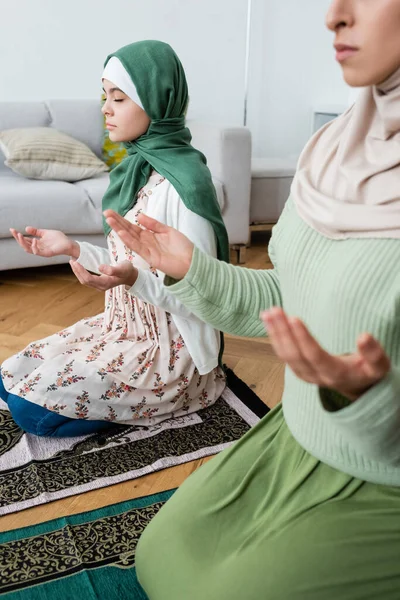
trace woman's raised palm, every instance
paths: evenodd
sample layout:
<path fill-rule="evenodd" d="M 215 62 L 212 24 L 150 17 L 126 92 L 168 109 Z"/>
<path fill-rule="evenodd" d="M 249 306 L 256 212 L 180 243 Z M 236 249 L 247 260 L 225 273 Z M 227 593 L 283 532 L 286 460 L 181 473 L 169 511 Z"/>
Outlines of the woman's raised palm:
<path fill-rule="evenodd" d="M 14 229 L 10 229 L 11 233 L 18 243 L 26 252 L 44 257 L 51 257 L 66 254 L 71 254 L 72 241 L 62 232 L 57 230 L 39 229 L 29 226 L 25 230 L 28 235 L 27 237 Z"/>
<path fill-rule="evenodd" d="M 143 258 L 149 264 L 164 273 L 178 279 L 183 278 L 189 270 L 193 253 L 194 245 L 184 234 L 147 216 L 142 214 L 137 218 L 146 230 L 131 223 L 112 210 L 107 210 L 103 213 L 109 225 L 118 235 L 125 245 Z"/>

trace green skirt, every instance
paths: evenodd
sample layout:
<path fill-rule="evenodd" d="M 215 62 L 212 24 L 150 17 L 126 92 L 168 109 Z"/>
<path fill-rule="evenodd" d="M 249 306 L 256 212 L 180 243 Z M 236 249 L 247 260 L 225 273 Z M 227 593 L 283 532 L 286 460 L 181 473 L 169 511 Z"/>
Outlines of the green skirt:
<path fill-rule="evenodd" d="M 138 545 L 136 563 L 139 580 L 151 600 L 362 600 L 371 599 L 400 600 L 400 488 L 372 484 L 352 477 L 323 464 L 308 453 L 295 441 L 285 423 L 280 405 L 239 441 L 191 475 L 147 527 Z"/>

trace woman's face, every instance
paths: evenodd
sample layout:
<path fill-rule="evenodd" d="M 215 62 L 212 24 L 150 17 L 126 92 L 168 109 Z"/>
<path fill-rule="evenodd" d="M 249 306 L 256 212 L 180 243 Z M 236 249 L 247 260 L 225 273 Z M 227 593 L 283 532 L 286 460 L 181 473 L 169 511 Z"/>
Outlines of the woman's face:
<path fill-rule="evenodd" d="M 351 86 L 360 87 L 379 84 L 384 81 L 400 67 L 400 0 L 333 0 L 326 18 L 327 27 L 336 34 L 335 41 L 336 57 L 342 68 L 345 81 Z"/>
<path fill-rule="evenodd" d="M 109 139 L 114 142 L 132 141 L 137 139 L 142 135 L 146 133 L 150 124 L 150 119 L 144 110 L 139 106 L 109 80 L 103 79 L 103 87 L 106 98 L 103 106 L 102 111 L 106 118 L 106 126 L 109 131 Z"/>

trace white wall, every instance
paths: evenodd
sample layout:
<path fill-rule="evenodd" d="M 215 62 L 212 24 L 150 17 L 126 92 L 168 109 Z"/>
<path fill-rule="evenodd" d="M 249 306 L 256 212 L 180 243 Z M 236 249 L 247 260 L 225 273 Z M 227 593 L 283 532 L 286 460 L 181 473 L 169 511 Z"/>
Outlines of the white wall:
<path fill-rule="evenodd" d="M 251 39 L 249 95 L 248 104 L 248 124 L 253 134 L 253 152 L 255 156 L 282 157 L 300 152 L 310 135 L 312 109 L 316 105 L 348 105 L 349 88 L 344 84 L 339 66 L 334 59 L 333 34 L 325 28 L 324 19 L 331 0 L 252 0 L 253 4 Z"/>
<path fill-rule="evenodd" d="M 209 118 L 213 120 L 241 124 L 243 111 L 244 76 L 247 0 L 21 0 L 0 0 L 0 100 L 29 100 L 53 98 L 95 98 L 100 96 L 102 66 L 107 54 L 126 44 L 142 39 L 159 39 L 171 43 L 184 64 L 188 79 L 191 100 L 189 117 L 194 118 Z"/>
<path fill-rule="evenodd" d="M 191 100 L 189 116 L 238 125 L 243 124 L 247 0 L 99 0 L 0 0 L 0 100 L 29 100 L 53 98 L 96 98 L 100 95 L 102 66 L 106 55 L 121 46 L 136 40 L 149 38 L 166 40 L 175 48 L 184 65 L 188 78 Z M 342 81 L 339 66 L 334 62 L 333 35 L 324 28 L 324 16 L 330 0 L 253 0 L 248 109 L 248 124 L 252 131 L 254 156 L 283 156 L 299 153 L 309 135 L 312 106 L 320 104 L 348 104 L 349 91 Z"/>

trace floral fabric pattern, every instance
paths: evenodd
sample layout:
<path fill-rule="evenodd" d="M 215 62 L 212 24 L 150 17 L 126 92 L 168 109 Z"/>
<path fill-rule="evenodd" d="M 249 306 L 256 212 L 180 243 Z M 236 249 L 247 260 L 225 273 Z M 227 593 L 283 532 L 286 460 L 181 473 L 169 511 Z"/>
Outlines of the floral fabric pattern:
<path fill-rule="evenodd" d="M 9 392 L 60 414 L 77 419 L 103 420 L 132 424 L 151 425 L 172 417 L 177 417 L 208 407 L 219 398 L 225 386 L 225 379 L 220 367 L 202 377 L 198 372 L 171 315 L 164 310 L 135 298 L 122 285 L 106 292 L 104 313 L 87 318 L 49 337 L 29 344 L 26 348 L 3 363 L 1 372 L 4 384 Z M 129 260 L 137 269 L 150 270 L 157 278 L 159 274 L 142 259 L 125 246 L 114 232 L 109 232 L 108 243 L 111 264 Z M 146 186 L 139 192 L 136 205 L 125 217 L 137 224 L 137 215 L 146 211 L 147 201 L 153 187 L 163 184 L 164 178 L 154 172 Z"/>

